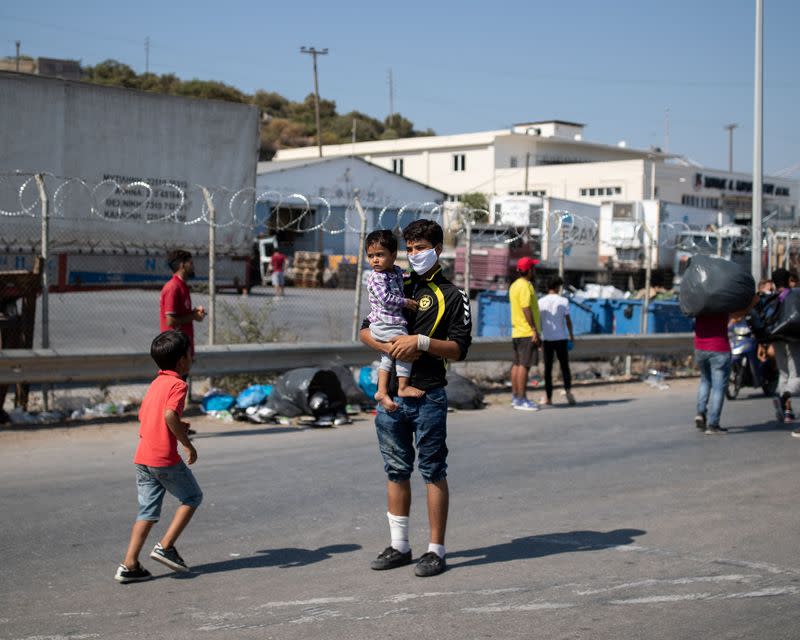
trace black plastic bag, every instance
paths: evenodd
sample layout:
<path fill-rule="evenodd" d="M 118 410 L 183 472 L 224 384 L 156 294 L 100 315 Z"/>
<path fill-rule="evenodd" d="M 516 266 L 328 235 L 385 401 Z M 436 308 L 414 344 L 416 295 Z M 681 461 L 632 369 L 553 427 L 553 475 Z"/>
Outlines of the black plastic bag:
<path fill-rule="evenodd" d="M 459 409 L 478 409 L 484 407 L 484 395 L 478 386 L 468 379 L 448 369 L 447 376 L 447 385 L 446 389 L 447 393 L 448 406 Z"/>
<path fill-rule="evenodd" d="M 729 313 L 747 308 L 751 302 L 756 288 L 752 275 L 739 265 L 730 261 L 713 256 L 695 255 L 690 260 L 681 280 L 679 299 L 681 311 L 688 316 L 694 316 L 719 313 Z"/>
<path fill-rule="evenodd" d="M 293 417 L 304 415 L 316 415 L 344 413 L 346 404 L 346 398 L 336 373 L 330 370 L 309 367 L 290 370 L 286 372 L 274 383 L 272 391 L 267 401 L 267 406 L 275 410 L 278 415 Z"/>
<path fill-rule="evenodd" d="M 758 312 L 755 321 L 751 326 L 758 342 L 800 342 L 800 290 L 792 288 L 783 300 L 778 300 L 777 294 L 772 295 L 757 307 Z"/>

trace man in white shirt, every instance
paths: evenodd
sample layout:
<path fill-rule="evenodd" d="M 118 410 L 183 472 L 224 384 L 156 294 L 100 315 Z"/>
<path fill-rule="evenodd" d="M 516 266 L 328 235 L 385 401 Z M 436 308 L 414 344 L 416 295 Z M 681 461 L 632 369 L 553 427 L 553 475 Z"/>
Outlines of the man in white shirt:
<path fill-rule="evenodd" d="M 570 343 L 574 340 L 573 329 L 569 313 L 569 301 L 560 294 L 564 282 L 559 276 L 553 276 L 547 281 L 548 294 L 538 301 L 541 321 L 543 346 L 545 386 L 546 396 L 542 403 L 551 406 L 553 389 L 552 374 L 554 355 L 558 358 L 561 369 L 567 401 L 571 405 L 575 405 L 575 399 L 571 391 L 571 377 L 568 354 Z"/>

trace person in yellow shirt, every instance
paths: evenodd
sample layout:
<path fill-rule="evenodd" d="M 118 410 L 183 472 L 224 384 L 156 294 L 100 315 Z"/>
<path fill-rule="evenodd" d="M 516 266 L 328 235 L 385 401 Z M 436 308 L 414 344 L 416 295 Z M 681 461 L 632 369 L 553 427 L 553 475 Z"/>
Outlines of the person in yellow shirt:
<path fill-rule="evenodd" d="M 509 288 L 510 309 L 512 329 L 513 361 L 511 372 L 512 394 L 512 407 L 517 410 L 532 411 L 538 410 L 537 404 L 526 397 L 526 392 L 529 370 L 532 365 L 538 365 L 538 349 L 541 343 L 541 326 L 537 299 L 532 282 L 534 275 L 534 267 L 539 261 L 529 257 L 523 257 L 518 260 L 517 269 L 520 275 Z"/>

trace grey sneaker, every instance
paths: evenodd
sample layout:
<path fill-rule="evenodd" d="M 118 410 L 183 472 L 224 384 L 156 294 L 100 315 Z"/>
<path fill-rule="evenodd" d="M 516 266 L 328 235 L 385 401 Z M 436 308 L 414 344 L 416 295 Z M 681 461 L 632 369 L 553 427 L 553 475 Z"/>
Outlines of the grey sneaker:
<path fill-rule="evenodd" d="M 706 426 L 706 418 L 704 414 L 699 414 L 695 416 L 694 423 L 697 429 L 701 430 L 705 430 Z"/>
<path fill-rule="evenodd" d="M 707 425 L 705 432 L 706 435 L 724 435 L 728 432 L 727 428 L 723 428 L 718 425 Z"/>
<path fill-rule="evenodd" d="M 174 546 L 164 549 L 160 543 L 156 543 L 150 555 L 152 559 L 157 561 L 177 572 L 185 572 L 190 570 Z"/>
<path fill-rule="evenodd" d="M 140 564 L 134 569 L 129 569 L 124 564 L 120 564 L 114 577 L 115 580 L 121 583 L 125 583 L 146 581 L 152 579 L 152 574 Z"/>
<path fill-rule="evenodd" d="M 444 558 L 440 558 L 435 552 L 427 552 L 419 558 L 415 568 L 415 575 L 418 577 L 429 577 L 437 575 L 446 570 L 446 563 Z"/>
<path fill-rule="evenodd" d="M 795 437 L 800 438 L 800 428 L 795 428 L 797 429 L 792 430 L 791 435 L 793 437 Z"/>
<path fill-rule="evenodd" d="M 412 562 L 412 553 L 410 550 L 406 553 L 402 553 L 390 546 L 378 555 L 376 559 L 371 562 L 370 567 L 374 570 L 386 570 L 408 565 Z"/>
<path fill-rule="evenodd" d="M 569 405 L 572 406 L 576 405 L 576 401 L 574 396 L 571 391 L 572 390 L 568 390 L 565 392 L 566 398 L 567 400 Z"/>

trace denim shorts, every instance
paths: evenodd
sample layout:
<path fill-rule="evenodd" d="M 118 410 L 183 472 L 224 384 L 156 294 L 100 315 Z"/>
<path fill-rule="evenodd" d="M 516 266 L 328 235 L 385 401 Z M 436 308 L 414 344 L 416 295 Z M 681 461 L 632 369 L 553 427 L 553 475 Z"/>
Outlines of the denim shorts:
<path fill-rule="evenodd" d="M 446 444 L 447 395 L 444 387 L 427 391 L 422 398 L 406 398 L 394 397 L 394 401 L 398 404 L 398 409 L 388 413 L 379 403 L 376 415 L 376 429 L 379 446 L 384 462 L 384 468 L 390 481 L 399 482 L 409 479 L 413 471 L 415 456 L 415 446 L 418 457 L 418 469 L 426 483 L 434 483 L 446 478 L 448 450 Z"/>
<path fill-rule="evenodd" d="M 176 465 L 165 467 L 153 467 L 139 464 L 135 464 L 136 470 L 139 508 L 137 520 L 158 521 L 164 496 L 167 491 L 180 501 L 183 506 L 198 507 L 201 503 L 204 496 L 192 472 L 182 460 Z"/>

